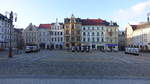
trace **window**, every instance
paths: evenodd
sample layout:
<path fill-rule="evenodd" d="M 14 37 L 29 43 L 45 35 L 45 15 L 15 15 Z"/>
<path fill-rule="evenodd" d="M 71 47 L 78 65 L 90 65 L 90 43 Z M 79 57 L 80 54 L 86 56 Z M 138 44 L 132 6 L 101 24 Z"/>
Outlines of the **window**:
<path fill-rule="evenodd" d="M 96 39 L 92 38 L 92 41 L 95 42 L 95 40 Z"/>
<path fill-rule="evenodd" d="M 66 30 L 66 34 L 69 34 L 69 30 Z"/>
<path fill-rule="evenodd" d="M 61 41 L 62 43 L 63 39 L 61 36 Z"/>
<path fill-rule="evenodd" d="M 75 41 L 75 38 L 73 37 L 70 39 L 73 41 Z"/>
<path fill-rule="evenodd" d="M 99 36 L 99 32 L 97 32 L 97 36 Z"/>
<path fill-rule="evenodd" d="M 80 30 L 79 31 L 78 29 L 77 34 L 80 34 Z"/>
<path fill-rule="evenodd" d="M 103 31 L 103 26 L 102 29 Z"/>
<path fill-rule="evenodd" d="M 60 40 L 60 38 L 58 38 L 58 43 Z"/>
<path fill-rule="evenodd" d="M 90 36 L 90 32 L 88 32 L 88 36 Z"/>
<path fill-rule="evenodd" d="M 74 30 L 74 25 L 72 25 L 72 30 Z"/>
<path fill-rule="evenodd" d="M 67 36 L 66 39 L 67 43 L 69 40 L 69 36 Z"/>
<path fill-rule="evenodd" d="M 77 41 L 80 41 L 80 37 L 77 37 Z"/>
<path fill-rule="evenodd" d="M 94 27 L 92 27 L 92 30 L 94 30 Z"/>
<path fill-rule="evenodd" d="M 88 27 L 88 30 L 90 30 L 90 27 Z"/>
<path fill-rule="evenodd" d="M 99 30 L 99 27 L 97 27 L 97 30 Z"/>
<path fill-rule="evenodd" d="M 99 38 L 97 38 L 97 42 L 99 42 Z"/>
<path fill-rule="evenodd" d="M 83 32 L 83 36 L 87 35 L 85 34 L 87 33 Z"/>
<path fill-rule="evenodd" d="M 83 27 L 83 30 L 85 30 L 85 27 Z"/>
<path fill-rule="evenodd" d="M 62 35 L 63 35 L 62 31 L 61 34 Z"/>
<path fill-rule="evenodd" d="M 90 42 L 90 38 L 88 38 L 88 42 Z"/>
<path fill-rule="evenodd" d="M 94 32 L 92 32 L 93 37 L 94 36 Z"/>
<path fill-rule="evenodd" d="M 104 39 L 102 37 L 101 41 L 104 42 Z"/>
<path fill-rule="evenodd" d="M 85 40 L 87 39 L 83 38 L 83 42 L 87 41 Z"/>
<path fill-rule="evenodd" d="M 66 25 L 66 28 L 69 28 L 69 25 Z"/>

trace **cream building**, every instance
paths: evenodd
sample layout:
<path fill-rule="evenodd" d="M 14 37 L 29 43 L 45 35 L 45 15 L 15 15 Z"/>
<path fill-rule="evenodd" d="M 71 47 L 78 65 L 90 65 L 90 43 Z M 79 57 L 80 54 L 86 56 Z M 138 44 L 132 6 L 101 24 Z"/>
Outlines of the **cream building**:
<path fill-rule="evenodd" d="M 109 50 L 118 50 L 118 38 L 119 30 L 119 26 L 116 24 L 118 23 L 110 22 L 109 25 L 106 25 L 105 40 L 105 44 L 106 48 L 104 49 Z"/>
<path fill-rule="evenodd" d="M 25 43 L 25 45 L 39 45 L 38 36 L 38 27 L 37 27 L 31 23 L 30 23 L 28 27 L 27 25 L 27 28 L 23 30 L 23 35 Z"/>
<path fill-rule="evenodd" d="M 133 25 L 127 24 L 126 29 L 126 46 L 129 47 L 135 47 L 140 48 L 140 49 L 145 51 L 150 50 L 150 37 L 149 39 L 150 35 L 150 22 L 144 22 L 146 23 L 141 23 L 137 25 Z"/>

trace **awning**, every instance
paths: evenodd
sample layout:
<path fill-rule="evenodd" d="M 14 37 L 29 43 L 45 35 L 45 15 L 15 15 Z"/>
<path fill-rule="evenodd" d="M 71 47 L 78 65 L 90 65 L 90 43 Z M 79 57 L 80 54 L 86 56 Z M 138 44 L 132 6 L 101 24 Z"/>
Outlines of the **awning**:
<path fill-rule="evenodd" d="M 117 44 L 106 44 L 106 46 L 110 47 L 114 47 L 119 45 Z"/>

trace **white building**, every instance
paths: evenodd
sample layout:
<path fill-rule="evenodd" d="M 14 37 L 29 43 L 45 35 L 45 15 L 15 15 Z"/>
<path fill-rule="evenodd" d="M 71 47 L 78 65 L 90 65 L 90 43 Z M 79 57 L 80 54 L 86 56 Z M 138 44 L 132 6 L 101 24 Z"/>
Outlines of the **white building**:
<path fill-rule="evenodd" d="M 1 14 L 0 15 L 0 49 L 8 48 L 9 47 L 10 39 L 10 27 L 11 29 L 10 24 L 10 20 L 5 16 Z"/>
<path fill-rule="evenodd" d="M 51 44 L 51 48 L 58 49 L 62 49 L 64 45 L 64 32 L 63 23 L 59 23 L 56 19 L 56 23 L 52 23 L 50 33 Z"/>
<path fill-rule="evenodd" d="M 38 39 L 40 48 L 44 49 L 47 48 L 47 49 L 50 48 L 51 44 L 50 45 L 51 41 L 50 36 L 51 24 L 40 24 L 38 30 Z"/>
<path fill-rule="evenodd" d="M 81 20 L 82 24 L 81 33 L 82 31 L 81 38 L 82 46 L 89 46 L 91 50 L 92 49 L 105 50 L 110 50 L 114 49 L 118 50 L 118 25 L 116 23 L 112 23 L 112 24 L 108 22 L 104 21 L 106 20 L 96 19 L 83 19 Z"/>
<path fill-rule="evenodd" d="M 126 29 L 126 46 L 129 47 L 134 47 L 142 49 L 140 50 L 149 51 L 150 49 L 150 37 L 149 39 L 150 35 L 150 22 L 144 22 L 146 23 L 141 23 L 137 25 L 133 25 L 127 24 Z"/>

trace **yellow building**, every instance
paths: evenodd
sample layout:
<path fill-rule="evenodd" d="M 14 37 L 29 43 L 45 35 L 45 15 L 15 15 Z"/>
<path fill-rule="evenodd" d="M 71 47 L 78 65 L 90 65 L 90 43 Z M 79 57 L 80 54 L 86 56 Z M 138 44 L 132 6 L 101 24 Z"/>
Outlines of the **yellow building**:
<path fill-rule="evenodd" d="M 65 43 L 64 47 L 67 49 L 69 49 L 75 46 L 81 46 L 81 25 L 80 18 L 75 18 L 74 14 L 73 16 L 72 14 L 71 18 L 65 18 L 64 21 L 64 45 Z"/>

